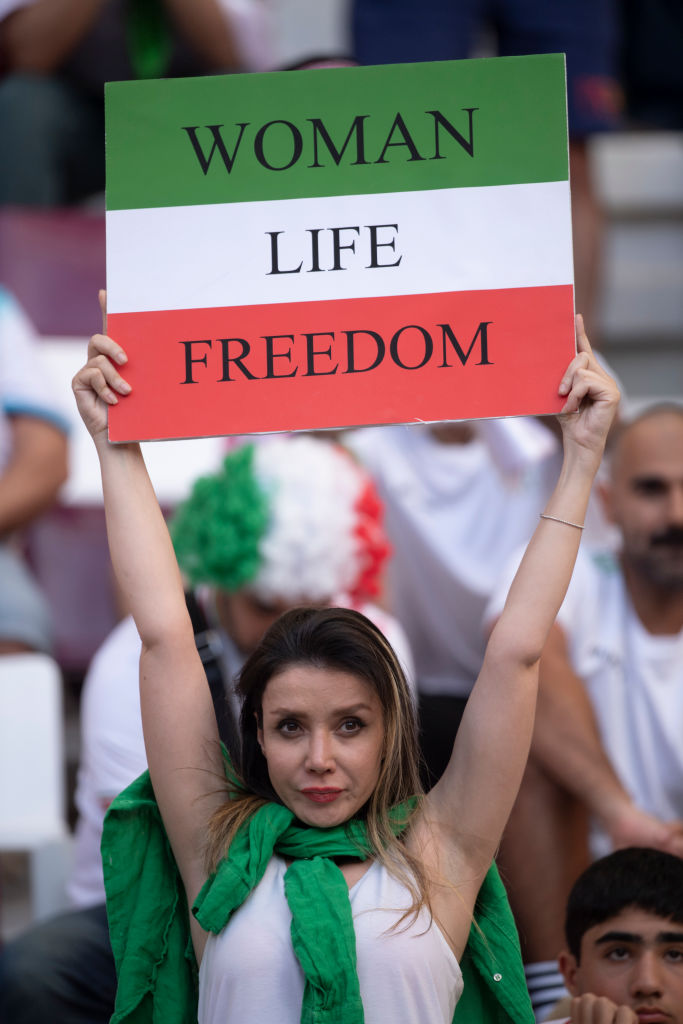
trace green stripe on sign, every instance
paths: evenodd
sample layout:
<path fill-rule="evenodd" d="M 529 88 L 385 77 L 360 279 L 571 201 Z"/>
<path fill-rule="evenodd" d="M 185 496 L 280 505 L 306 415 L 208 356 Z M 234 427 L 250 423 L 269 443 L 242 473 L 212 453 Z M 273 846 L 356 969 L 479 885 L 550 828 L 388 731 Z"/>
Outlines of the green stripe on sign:
<path fill-rule="evenodd" d="M 544 55 L 182 79 L 110 83 L 105 88 L 107 160 L 107 206 L 109 210 L 478 186 L 567 180 L 568 168 L 564 55 Z"/>

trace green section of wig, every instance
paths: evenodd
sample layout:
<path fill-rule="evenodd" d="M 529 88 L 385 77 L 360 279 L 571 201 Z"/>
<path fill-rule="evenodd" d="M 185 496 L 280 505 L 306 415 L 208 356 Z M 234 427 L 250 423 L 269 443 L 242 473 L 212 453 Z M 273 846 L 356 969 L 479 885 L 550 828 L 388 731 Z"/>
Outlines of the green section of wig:
<path fill-rule="evenodd" d="M 188 499 L 179 506 L 170 525 L 171 535 L 179 564 L 191 585 L 212 584 L 226 591 L 236 591 L 256 577 L 261 563 L 259 544 L 268 524 L 269 504 L 254 475 L 254 446 L 246 445 L 230 453 L 225 459 L 220 472 L 198 478 Z"/>

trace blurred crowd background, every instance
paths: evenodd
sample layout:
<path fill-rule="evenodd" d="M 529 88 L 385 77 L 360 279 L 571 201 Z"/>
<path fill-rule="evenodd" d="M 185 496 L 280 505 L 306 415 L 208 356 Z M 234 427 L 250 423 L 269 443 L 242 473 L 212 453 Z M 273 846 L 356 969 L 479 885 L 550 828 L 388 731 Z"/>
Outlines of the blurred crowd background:
<path fill-rule="evenodd" d="M 0 573 L 0 609 L 38 601 L 34 627 L 1 637 L 3 660 L 11 668 L 25 651 L 45 652 L 56 672 L 45 696 L 35 695 L 23 676 L 0 675 L 0 938 L 5 941 L 66 903 L 61 886 L 39 869 L 40 822 L 30 821 L 22 833 L 20 802 L 29 800 L 28 771 L 53 803 L 33 809 L 46 824 L 47 842 L 60 847 L 68 870 L 70 836 L 76 821 L 74 792 L 81 747 L 79 704 L 84 677 L 92 657 L 124 613 L 110 575 L 96 464 L 70 395 L 70 378 L 83 361 L 87 336 L 99 329 L 98 289 L 105 284 L 103 82 L 109 79 L 278 69 L 424 59 L 435 51 L 416 52 L 427 21 L 438 31 L 440 13 L 458 2 L 376 4 L 339 0 L 170 0 L 126 5 L 110 0 L 0 0 Z M 592 4 L 587 16 L 605 56 L 604 73 L 588 76 L 584 85 L 601 116 L 576 134 L 570 125 L 578 309 L 585 313 L 593 343 L 620 380 L 628 413 L 655 399 L 680 401 L 683 390 L 683 9 L 680 0 L 622 0 L 617 4 Z M 184 498 L 197 475 L 215 470 L 227 450 L 224 438 L 146 445 L 150 471 L 162 503 L 169 512 Z M 504 4 L 495 4 L 467 30 L 469 56 L 494 56 L 506 31 Z M 361 433 L 349 443 L 381 485 L 383 452 Z M 582 3 L 570 7 L 564 31 L 571 35 Z M 38 594 L 24 593 L 25 576 L 13 576 L 19 564 Z M 52 760 L 39 778 L 40 744 Z M 389 51 L 393 32 L 404 48 Z M 421 645 L 403 620 L 413 646 Z M 44 740 L 35 732 L 44 716 Z M 386 605 L 396 604 L 387 585 Z"/>

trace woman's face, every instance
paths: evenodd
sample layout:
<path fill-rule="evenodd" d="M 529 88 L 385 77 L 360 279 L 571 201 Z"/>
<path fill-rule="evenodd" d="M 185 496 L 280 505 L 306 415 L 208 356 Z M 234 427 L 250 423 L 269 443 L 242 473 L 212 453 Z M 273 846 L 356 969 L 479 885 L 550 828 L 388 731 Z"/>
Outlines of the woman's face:
<path fill-rule="evenodd" d="M 258 740 L 267 763 L 271 784 L 282 802 L 304 823 L 321 827 L 331 827 L 352 818 L 369 799 L 378 781 L 383 752 L 384 716 L 379 699 L 367 681 L 346 672 L 302 664 L 291 666 L 271 679 L 265 689 L 262 702 L 262 726 L 258 728 Z"/>

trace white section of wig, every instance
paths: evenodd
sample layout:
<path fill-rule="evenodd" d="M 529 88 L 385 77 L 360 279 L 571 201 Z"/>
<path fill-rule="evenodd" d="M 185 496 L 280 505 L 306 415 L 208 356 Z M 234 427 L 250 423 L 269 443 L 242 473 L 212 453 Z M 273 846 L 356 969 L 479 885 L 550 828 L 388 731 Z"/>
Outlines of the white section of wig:
<path fill-rule="evenodd" d="M 292 603 L 327 602 L 339 593 L 352 590 L 361 567 L 360 542 L 354 531 L 358 517 L 355 507 L 365 483 L 364 475 L 347 454 L 329 442 L 305 436 L 266 439 L 255 447 L 254 473 L 270 504 L 270 524 L 259 546 L 262 562 L 259 572 L 247 588 L 262 600 Z"/>

